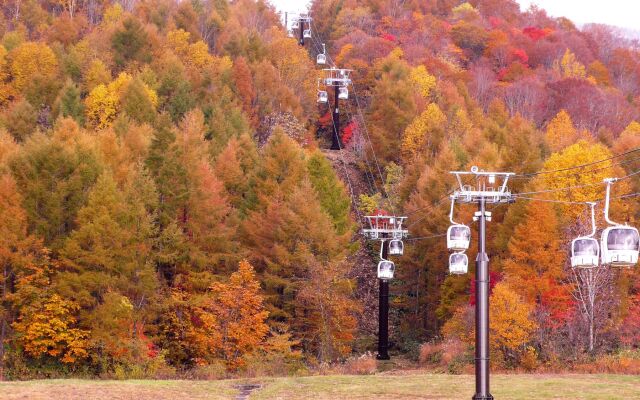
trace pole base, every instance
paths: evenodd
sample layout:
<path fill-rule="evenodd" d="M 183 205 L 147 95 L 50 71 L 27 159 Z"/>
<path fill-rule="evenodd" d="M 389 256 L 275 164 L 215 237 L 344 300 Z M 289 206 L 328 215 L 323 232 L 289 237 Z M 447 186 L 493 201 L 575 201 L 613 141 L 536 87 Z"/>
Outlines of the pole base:
<path fill-rule="evenodd" d="M 480 394 L 476 394 L 471 398 L 474 400 L 494 400 L 494 397 L 490 394 L 489 394 L 485 396 Z"/>
<path fill-rule="evenodd" d="M 377 360 L 390 360 L 390 356 L 387 354 L 377 354 L 376 357 Z"/>

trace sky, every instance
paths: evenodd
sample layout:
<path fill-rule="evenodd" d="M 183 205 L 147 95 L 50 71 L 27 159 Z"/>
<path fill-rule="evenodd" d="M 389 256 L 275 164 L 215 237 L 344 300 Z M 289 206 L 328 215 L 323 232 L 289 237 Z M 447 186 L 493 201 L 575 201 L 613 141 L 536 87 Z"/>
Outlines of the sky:
<path fill-rule="evenodd" d="M 567 17 L 578 24 L 582 24 L 591 22 L 602 23 L 635 30 L 640 30 L 640 0 L 517 0 L 523 10 L 527 9 L 530 4 L 534 3 L 546 10 L 550 16 L 558 17 L 563 16 Z M 280 11 L 298 11 L 305 10 L 309 1 L 305 0 L 269 0 Z"/>
<path fill-rule="evenodd" d="M 567 17 L 577 24 L 581 24 L 593 22 L 606 24 L 634 30 L 640 30 L 640 1 L 636 0 L 517 0 L 523 10 L 528 8 L 531 3 L 537 4 L 540 8 L 545 9 L 550 16 L 557 17 L 563 16 Z"/>

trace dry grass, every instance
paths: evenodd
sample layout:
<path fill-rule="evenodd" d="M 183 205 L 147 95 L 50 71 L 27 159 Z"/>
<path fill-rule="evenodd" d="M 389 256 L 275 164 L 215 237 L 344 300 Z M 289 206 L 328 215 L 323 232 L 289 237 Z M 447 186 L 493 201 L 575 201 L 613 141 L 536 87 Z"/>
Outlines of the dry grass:
<path fill-rule="evenodd" d="M 46 380 L 11 382 L 0 382 L 0 399 L 5 400 L 25 399 L 32 400 L 137 400 L 202 399 L 212 400 L 225 399 L 231 399 L 239 392 L 232 387 L 238 382 L 232 381 L 193 381 L 153 380 L 105 381 L 74 380 Z"/>
<path fill-rule="evenodd" d="M 286 378 L 265 378 L 251 381 L 262 383 L 262 388 L 252 393 L 249 400 L 279 399 L 294 400 L 300 399 L 327 400 L 347 399 L 351 400 L 388 399 L 392 400 L 425 399 L 451 400 L 468 399 L 473 395 L 474 376 L 464 375 L 447 375 L 427 374 L 422 371 L 404 371 L 372 375 L 339 375 Z M 4 400 L 27 399 L 75 400 L 110 399 L 154 400 L 185 399 L 234 399 L 238 392 L 233 387 L 242 381 L 235 380 L 209 381 L 96 381 L 74 380 L 51 380 L 47 381 L 0 382 L 0 397 Z M 492 381 L 492 394 L 499 400 L 541 399 L 566 400 L 621 400 L 640 399 L 640 377 L 625 375 L 494 375 Z"/>
<path fill-rule="evenodd" d="M 273 399 L 300 400 L 304 399 L 325 400 L 347 399 L 354 400 L 387 399 L 391 400 L 426 399 L 451 400 L 471 399 L 474 389 L 474 377 L 467 375 L 436 375 L 417 372 L 410 374 L 396 375 L 388 374 L 368 376 L 333 376 L 294 378 L 285 378 L 267 382 L 264 388 L 254 393 L 249 399 L 256 400 Z M 640 399 L 640 377 L 619 375 L 495 375 L 492 381 L 492 393 L 496 399 L 505 400 L 553 399 L 558 400 L 621 400 Z"/>

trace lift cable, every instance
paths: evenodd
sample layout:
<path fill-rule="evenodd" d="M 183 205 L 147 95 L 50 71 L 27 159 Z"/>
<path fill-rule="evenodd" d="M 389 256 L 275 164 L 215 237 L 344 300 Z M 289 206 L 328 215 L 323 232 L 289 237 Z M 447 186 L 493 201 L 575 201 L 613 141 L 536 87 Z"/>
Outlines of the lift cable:
<path fill-rule="evenodd" d="M 349 180 L 350 190 L 351 190 L 352 198 L 356 201 L 355 197 L 348 174 L 346 167 L 346 163 L 342 152 L 343 148 L 340 144 L 340 141 L 338 141 L 340 149 L 341 159 L 342 157 L 343 166 L 345 170 L 345 174 Z M 311 24 L 310 22 L 311 38 L 313 43 L 316 51 L 320 52 L 321 44 L 321 40 L 314 36 L 315 30 L 311 28 Z M 324 53 L 331 66 L 335 67 L 328 52 L 327 53 L 326 48 Z M 333 118 L 333 113 L 329 112 L 331 115 L 334 135 L 336 132 L 336 127 L 335 122 Z M 370 181 L 367 175 L 367 182 L 371 190 L 374 191 Z M 369 163 L 368 159 L 365 161 L 369 169 L 370 169 Z M 375 179 L 372 179 L 374 187 L 375 185 Z M 375 191 L 378 191 L 377 187 L 375 187 Z M 357 210 L 357 205 L 355 207 Z M 360 218 L 362 216 L 357 216 Z"/>
<path fill-rule="evenodd" d="M 429 236 L 424 236 L 412 238 L 403 239 L 406 241 L 411 241 L 424 240 L 429 239 L 443 237 L 448 235 L 445 233 L 441 234 L 437 234 Z"/>
<path fill-rule="evenodd" d="M 364 117 L 359 107 L 359 104 L 357 96 L 355 92 L 355 83 L 352 82 L 352 85 L 356 102 L 358 102 L 358 109 L 360 117 L 362 121 L 361 125 L 363 125 L 367 136 L 365 139 L 369 144 L 371 148 L 373 157 L 381 180 L 382 185 L 382 193 L 387 195 L 384 188 L 384 178 L 373 147 Z M 315 30 L 311 28 L 311 38 L 317 51 L 320 52 L 322 42 L 319 37 L 314 36 Z M 331 67 L 335 68 L 336 67 L 330 55 L 326 51 L 322 54 L 325 54 L 329 63 Z M 370 169 L 368 158 L 366 152 L 363 153 L 366 159 L 365 162 Z M 373 181 L 376 191 L 379 191 L 375 182 L 375 178 Z M 334 123 L 334 133 L 335 131 L 335 121 Z"/>
<path fill-rule="evenodd" d="M 381 192 L 378 188 L 374 174 L 374 170 L 370 163 L 369 157 L 366 153 L 366 150 L 362 152 L 362 155 L 368 172 L 371 177 L 372 182 L 374 187 L 375 187 L 375 192 Z M 347 113 L 348 117 L 353 118 L 354 116 L 353 114 L 348 107 L 345 107 L 346 115 Z M 384 186 L 384 181 L 380 183 Z M 346 104 L 349 105 L 349 103 Z M 365 140 L 366 142 L 366 137 Z"/>
<path fill-rule="evenodd" d="M 516 199 L 520 199 L 534 201 L 546 202 L 551 203 L 572 204 L 577 204 L 582 205 L 589 204 L 592 202 L 580 201 L 566 201 L 560 200 L 548 199 L 529 197 L 518 195 L 517 195 L 512 196 Z"/>
<path fill-rule="evenodd" d="M 573 171 L 573 169 L 561 172 L 558 173 L 565 175 L 574 173 L 585 174 L 589 174 L 602 171 L 608 169 L 615 167 L 629 164 L 640 161 L 640 157 L 638 157 L 633 159 L 629 160 L 620 161 L 607 166 L 594 169 L 586 171 Z M 515 175 L 512 179 L 529 179 L 529 177 L 524 177 Z M 575 168 L 583 168 L 581 165 Z"/>
<path fill-rule="evenodd" d="M 346 160 L 344 156 L 343 147 L 338 139 L 339 149 L 339 153 L 341 158 L 343 169 L 348 186 L 349 186 L 350 196 L 355 204 L 354 203 L 354 208 L 359 225 L 363 224 L 362 223 L 362 216 L 357 205 L 357 201 L 353 187 L 346 164 Z M 314 31 L 311 27 L 311 21 L 309 28 L 311 31 L 311 38 L 317 51 L 319 51 L 319 45 L 313 35 Z M 332 123 L 333 129 L 333 133 L 337 135 L 335 121 L 333 117 L 333 113 L 329 112 L 331 116 Z M 326 53 L 328 59 L 331 59 Z"/>
<path fill-rule="evenodd" d="M 533 194 L 550 193 L 567 190 L 597 186 L 605 184 L 604 182 L 595 182 L 597 183 L 585 184 L 559 188 L 528 192 L 519 193 L 515 193 L 512 195 L 517 196 L 528 195 Z M 640 174 L 640 170 L 639 170 L 619 178 L 615 178 L 616 181 L 624 180 L 636 175 Z"/>
<path fill-rule="evenodd" d="M 608 161 L 631 154 L 640 151 L 640 148 L 634 148 L 634 149 L 604 159 L 591 162 L 571 167 L 564 168 L 552 170 L 543 171 L 535 172 L 537 173 L 519 174 L 515 175 L 514 178 L 527 178 L 540 175 L 556 173 L 568 171 L 598 164 Z"/>
<path fill-rule="evenodd" d="M 384 178 L 374 150 L 363 114 L 360 109 L 359 100 L 358 100 L 355 88 L 355 84 L 356 83 L 352 82 L 353 94 L 356 100 L 357 104 L 358 111 L 361 122 L 361 124 L 364 128 L 366 135 L 365 140 L 371 148 L 372 153 L 374 161 L 381 179 L 381 183 L 384 185 Z M 316 48 L 318 52 L 321 47 L 321 39 L 314 37 L 314 31 L 312 28 L 312 39 Z M 327 57 L 327 59 L 331 67 L 335 68 L 336 66 L 333 62 L 332 58 L 328 53 L 324 53 Z M 374 184 L 376 187 L 376 191 L 378 191 L 377 186 L 374 179 Z M 382 188 L 382 192 L 386 195 L 384 191 L 384 186 Z M 366 158 L 366 150 L 364 153 Z M 367 161 L 368 164 L 368 158 Z"/>
<path fill-rule="evenodd" d="M 338 140 L 339 152 L 341 159 L 344 172 L 349 188 L 351 197 L 354 202 L 354 209 L 356 213 L 356 217 L 358 218 L 359 224 L 362 224 L 362 216 L 359 211 L 357 203 L 357 199 L 355 199 L 355 194 L 352 183 L 350 178 L 345 159 L 343 150 L 343 146 L 341 145 L 340 140 Z M 339 134 L 336 130 L 336 126 L 335 121 L 333 117 L 333 113 L 329 111 L 331 117 L 333 129 L 333 133 L 337 135 Z"/>
<path fill-rule="evenodd" d="M 420 222 L 431 215 L 431 214 L 435 212 L 437 208 L 438 207 L 442 204 L 445 199 L 448 199 L 450 194 L 444 196 L 436 203 L 432 205 L 416 210 L 415 210 L 410 214 L 413 214 L 420 211 L 426 211 L 430 212 L 424 215 L 407 226 L 407 229 L 411 228 L 411 227 Z"/>
<path fill-rule="evenodd" d="M 356 104 L 361 121 L 365 132 L 367 136 L 368 142 L 371 148 L 372 154 L 382 182 L 384 183 L 384 178 L 375 152 L 367 126 L 360 104 L 357 94 L 356 86 L 355 82 L 352 82 L 353 95 L 356 101 Z M 383 189 L 383 194 L 387 195 L 383 184 L 382 191 Z"/>

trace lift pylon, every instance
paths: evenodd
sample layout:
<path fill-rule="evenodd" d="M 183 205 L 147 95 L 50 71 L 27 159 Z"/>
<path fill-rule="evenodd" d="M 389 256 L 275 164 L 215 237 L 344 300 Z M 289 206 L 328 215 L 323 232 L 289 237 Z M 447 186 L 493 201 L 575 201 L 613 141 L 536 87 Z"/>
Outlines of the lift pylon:
<path fill-rule="evenodd" d="M 379 310 L 378 351 L 377 358 L 380 360 L 387 360 L 390 358 L 388 354 L 388 323 L 389 301 L 389 280 L 392 279 L 395 269 L 395 264 L 388 260 L 390 243 L 400 241 L 399 245 L 403 246 L 401 240 L 408 236 L 408 230 L 403 225 L 407 217 L 402 217 L 387 215 L 383 212 L 379 212 L 375 215 L 365 216 L 369 227 L 362 230 L 362 233 L 367 239 L 381 241 L 380 260 L 377 266 L 379 286 Z"/>
<path fill-rule="evenodd" d="M 458 183 L 458 187 L 451 196 L 452 201 L 458 201 L 462 203 L 478 203 L 478 209 L 473 220 L 479 221 L 479 231 L 478 254 L 476 260 L 476 288 L 475 323 L 475 359 L 476 391 L 473 397 L 474 400 L 492 400 L 494 396 L 490 395 L 489 342 L 489 258 L 486 252 L 486 222 L 491 221 L 491 213 L 486 210 L 486 204 L 508 203 L 513 201 L 513 197 L 507 186 L 510 177 L 515 174 L 508 172 L 485 172 L 474 166 L 470 172 L 462 171 L 452 171 L 451 174 L 455 175 Z M 470 176 L 476 180 L 471 184 L 463 182 Z"/>

